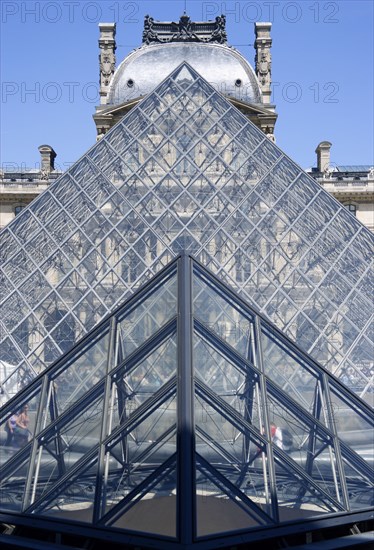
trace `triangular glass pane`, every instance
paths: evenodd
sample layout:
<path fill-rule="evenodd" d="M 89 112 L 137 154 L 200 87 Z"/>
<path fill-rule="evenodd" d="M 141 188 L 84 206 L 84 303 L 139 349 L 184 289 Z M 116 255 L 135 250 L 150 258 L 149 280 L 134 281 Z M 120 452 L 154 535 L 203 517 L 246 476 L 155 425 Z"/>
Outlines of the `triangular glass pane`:
<path fill-rule="evenodd" d="M 177 358 L 176 337 L 174 335 L 159 346 L 143 360 L 139 363 L 132 365 L 130 369 L 125 372 L 121 378 L 121 384 L 123 385 L 118 387 L 118 392 L 121 392 L 121 397 L 124 401 L 124 410 L 122 414 L 125 418 L 133 412 L 173 377 L 176 375 L 177 365 Z"/>
<path fill-rule="evenodd" d="M 317 440 L 316 448 L 318 455 L 313 461 L 313 466 L 311 471 L 309 472 L 314 481 L 327 493 L 334 499 L 340 503 L 343 503 L 343 495 L 341 483 L 341 477 L 337 467 L 336 454 L 334 449 L 332 446 Z"/>
<path fill-rule="evenodd" d="M 81 468 L 58 486 L 45 494 L 43 499 L 35 503 L 29 511 L 36 515 L 53 517 L 72 521 L 88 523 L 92 523 L 95 498 L 95 485 L 97 466 L 96 459 L 98 458 L 94 457 L 84 463 Z"/>
<path fill-rule="evenodd" d="M 372 508 L 374 505 L 374 492 L 372 480 L 372 476 L 368 477 L 362 474 L 362 470 L 361 472 L 350 459 L 343 454 L 342 459 L 346 485 L 347 485 L 349 503 L 352 510 L 355 510 L 367 508 Z M 371 447 L 370 451 L 371 453 L 372 446 Z"/>
<path fill-rule="evenodd" d="M 173 79 L 180 85 L 186 82 L 191 83 L 198 78 L 198 74 L 188 65 L 187 64 L 183 64 L 183 66 L 175 71 L 173 75 Z"/>
<path fill-rule="evenodd" d="M 231 405 L 239 408 L 239 400 L 242 400 L 245 392 L 245 386 L 246 378 L 243 367 L 240 368 L 226 359 L 204 340 L 196 336 L 194 348 L 194 362 L 195 374 L 218 395 L 230 401 Z"/>
<path fill-rule="evenodd" d="M 118 512 L 116 521 L 110 524 L 114 527 L 143 533 L 175 538 L 176 536 L 176 516 L 177 494 L 177 474 L 175 469 L 167 469 L 163 478 L 146 492 L 134 495 L 133 500 L 128 502 L 124 509 L 123 513 Z"/>
<path fill-rule="evenodd" d="M 227 419 L 227 414 L 224 410 L 220 413 L 203 399 L 198 396 L 195 401 L 195 417 L 196 427 L 199 431 L 201 435 L 200 440 L 201 446 L 197 445 L 196 450 L 209 461 L 210 454 L 209 447 L 201 443 L 203 436 L 207 441 L 211 441 L 214 449 L 213 441 L 217 443 L 218 447 L 228 450 L 233 459 L 240 465 L 246 458 L 246 453 L 243 449 L 243 440 L 242 435 L 244 428 L 240 429 L 237 423 L 235 424 Z M 212 456 L 219 456 L 214 451 Z"/>
<path fill-rule="evenodd" d="M 170 320 L 177 313 L 176 296 L 176 278 L 174 274 L 169 280 L 163 282 L 162 286 L 156 288 L 146 299 L 139 303 L 129 312 L 119 318 L 119 327 L 121 351 L 123 358 L 127 357 L 138 347 Z"/>
<path fill-rule="evenodd" d="M 103 412 L 103 406 L 102 397 L 92 402 L 85 408 L 79 408 L 74 419 L 68 422 L 62 420 L 44 435 L 40 441 L 36 456 L 36 463 L 32 480 L 32 497 L 31 504 L 36 501 L 40 501 L 53 490 L 54 485 L 60 481 L 77 463 L 99 443 Z"/>
<path fill-rule="evenodd" d="M 194 341 L 194 362 L 195 376 L 200 380 L 239 413 L 258 429 L 260 429 L 258 395 L 258 376 L 251 367 L 239 363 L 235 364 L 232 359 L 227 358 L 220 352 L 215 349 L 212 344 L 195 334 Z M 203 413 L 202 418 L 206 417 Z"/>
<path fill-rule="evenodd" d="M 281 463 L 281 459 L 276 457 L 274 461 L 275 469 L 278 504 L 279 518 L 281 522 L 292 521 L 307 518 L 339 511 L 342 508 L 336 505 L 316 489 L 310 487 L 308 481 L 299 476 Z"/>
<path fill-rule="evenodd" d="M 247 431 L 237 437 L 237 450 L 233 449 L 232 445 L 214 440 L 201 424 L 196 427 L 196 450 L 201 458 L 203 458 L 222 475 L 225 479 L 258 506 L 266 513 L 272 516 L 271 499 L 269 480 L 268 461 L 265 446 L 258 438 Z"/>
<path fill-rule="evenodd" d="M 151 415 L 155 427 L 157 424 L 157 431 L 149 432 L 148 439 L 135 440 L 134 435 L 126 430 L 119 436 L 115 436 L 106 446 L 107 450 L 104 464 L 105 477 L 102 481 L 101 488 L 102 515 L 107 513 L 132 491 L 136 487 L 145 481 L 151 471 L 160 466 L 176 452 L 175 398 L 168 403 L 169 412 L 174 408 L 174 415 L 165 415 L 162 419 L 156 412 Z"/>
<path fill-rule="evenodd" d="M 18 453 L 22 453 L 23 448 L 27 446 L 35 433 L 37 428 L 37 415 L 41 397 L 41 385 L 39 381 L 27 396 L 24 396 L 20 399 L 15 398 L 10 405 L 2 413 L 0 423 L 0 431 L 3 444 L 0 449 L 0 463 L 3 467 L 12 457 Z"/>
<path fill-rule="evenodd" d="M 204 385 L 196 378 L 195 412 L 196 450 L 201 460 L 206 461 L 207 475 L 210 468 L 214 468 L 216 472 L 210 473 L 213 479 L 218 476 L 221 481 L 220 488 L 226 485 L 225 494 L 237 501 L 244 498 L 244 509 L 248 503 L 246 499 L 250 499 L 252 508 L 260 514 L 262 521 L 269 522 L 274 514 L 270 495 L 268 465 L 265 444 L 256 433 L 260 434 L 259 409 L 257 402 L 258 387 L 254 388 L 253 384 L 247 383 L 248 391 L 242 398 L 243 403 L 239 405 L 238 410 L 234 408 L 236 403 L 231 403 L 232 399 L 215 393 L 215 389 L 212 384 Z M 265 513 L 267 517 L 261 516 L 257 507 Z"/>
<path fill-rule="evenodd" d="M 312 478 L 315 484 L 337 501 L 341 503 L 341 490 L 338 471 L 332 439 L 329 435 L 324 433 L 322 429 L 301 416 L 287 410 L 286 406 L 271 395 L 271 390 L 268 392 L 268 407 L 270 422 L 270 431 L 274 445 L 287 453 L 288 457 L 304 470 L 306 474 Z"/>
<path fill-rule="evenodd" d="M 105 374 L 107 369 L 109 337 L 109 326 L 107 325 L 100 334 L 97 335 L 74 355 L 68 361 L 61 364 L 52 377 L 53 383 L 56 389 L 56 408 L 57 414 L 61 414 L 81 399 L 83 395 L 91 389 Z"/>
<path fill-rule="evenodd" d="M 158 439 L 163 437 L 166 432 L 172 428 L 176 421 L 176 406 L 175 397 L 173 396 L 155 403 L 149 403 L 145 402 L 142 408 L 142 421 L 133 425 L 133 420 L 131 416 L 131 410 L 128 414 L 123 409 L 119 409 L 120 413 L 119 415 L 121 424 L 125 423 L 127 427 L 126 430 L 128 443 L 132 449 L 127 451 L 129 460 L 139 452 L 140 453 L 149 446 L 157 443 Z M 147 406 L 153 406 L 148 410 Z"/>
<path fill-rule="evenodd" d="M 14 467 L 13 471 L 7 475 L 2 475 L 0 482 L 0 507 L 2 511 L 15 512 L 21 512 L 23 508 L 23 501 L 25 494 L 26 483 L 28 470 L 29 469 L 31 448 L 24 455 L 21 460 L 18 460 Z M 2 447 L 0 454 L 1 462 L 12 452 L 10 448 L 4 449 Z"/>
<path fill-rule="evenodd" d="M 196 514 L 197 534 L 198 538 L 209 535 L 253 528 L 267 523 L 272 524 L 271 518 L 262 513 L 259 503 L 265 501 L 261 473 L 256 482 L 257 489 L 253 488 L 252 493 L 257 491 L 257 495 L 251 495 L 253 500 L 243 493 L 237 492 L 235 486 L 217 476 L 217 471 L 211 468 L 205 462 L 201 463 L 198 459 L 196 470 Z"/>
<path fill-rule="evenodd" d="M 245 315 L 244 312 L 240 311 L 240 307 L 227 297 L 222 295 L 217 287 L 215 288 L 213 284 L 208 285 L 206 281 L 196 276 L 194 279 L 194 313 L 197 319 L 205 325 L 209 330 L 213 331 L 222 339 L 235 348 L 235 350 L 246 358 L 249 356 L 250 343 L 251 321 L 250 317 Z"/>
<path fill-rule="evenodd" d="M 318 378 L 311 368 L 295 354 L 291 354 L 291 350 L 287 350 L 285 344 L 280 341 L 275 335 L 263 328 L 261 336 L 263 357 L 263 362 L 265 374 L 305 409 L 311 411 L 314 401 Z"/>
<path fill-rule="evenodd" d="M 374 438 L 374 424 L 367 411 L 362 411 L 360 406 L 351 399 L 344 389 L 339 387 L 336 383 L 330 381 L 330 399 L 333 419 L 332 419 L 340 439 L 358 453 L 367 461 L 372 463 L 372 458 L 368 449 L 373 444 Z"/>

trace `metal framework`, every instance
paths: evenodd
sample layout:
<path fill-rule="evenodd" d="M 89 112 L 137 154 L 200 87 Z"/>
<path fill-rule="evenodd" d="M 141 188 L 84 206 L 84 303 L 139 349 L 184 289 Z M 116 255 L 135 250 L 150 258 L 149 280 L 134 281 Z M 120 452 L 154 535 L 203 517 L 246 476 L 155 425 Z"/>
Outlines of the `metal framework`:
<path fill-rule="evenodd" d="M 296 343 L 337 376 L 349 387 L 369 401 L 373 395 L 370 265 L 373 235 L 290 159 L 241 113 L 216 91 L 187 64 L 183 64 L 123 119 L 0 233 L 0 377 L 4 402 L 71 347 L 128 296 L 184 249 L 188 251 L 269 318 Z"/>
<path fill-rule="evenodd" d="M 36 520 L 70 520 L 73 532 L 79 533 L 79 522 L 106 530 L 121 529 L 126 537 L 133 533 L 139 543 L 147 547 L 151 535 L 153 547 L 166 548 L 167 542 L 186 548 L 206 541 L 208 548 L 220 536 L 234 543 L 238 534 L 249 539 L 251 530 L 331 517 L 333 521 L 357 511 L 370 513 L 373 502 L 373 414 L 368 406 L 245 302 L 241 297 L 190 256 L 182 254 L 164 269 L 2 408 L 2 430 L 13 411 L 29 405 L 31 439 L 27 443 L 15 434 L 11 445 L 0 448 L 0 512 L 14 518 L 31 516 Z M 283 435 L 274 436 L 271 424 L 275 422 Z M 292 443 L 286 441 L 285 433 L 291 434 Z"/>

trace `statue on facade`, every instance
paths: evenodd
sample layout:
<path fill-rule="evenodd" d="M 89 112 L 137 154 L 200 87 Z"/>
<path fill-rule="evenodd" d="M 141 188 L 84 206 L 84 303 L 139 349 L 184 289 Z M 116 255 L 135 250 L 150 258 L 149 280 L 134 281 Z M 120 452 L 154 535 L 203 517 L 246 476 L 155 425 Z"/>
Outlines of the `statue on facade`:
<path fill-rule="evenodd" d="M 271 65 L 270 54 L 267 52 L 262 52 L 258 63 L 256 69 L 258 73 L 261 84 L 264 85 L 268 83 L 270 83 L 271 75 Z"/>
<path fill-rule="evenodd" d="M 40 180 L 43 181 L 48 181 L 49 179 L 50 173 L 47 169 L 43 168 L 45 169 L 41 169 L 40 174 Z"/>
<path fill-rule="evenodd" d="M 179 22 L 164 22 L 156 21 L 147 14 L 144 19 L 144 27 L 142 41 L 148 45 L 155 42 L 160 43 L 180 42 L 184 41 L 189 42 L 214 42 L 222 44 L 227 42 L 226 25 L 226 19 L 225 15 L 217 16 L 214 21 L 210 21 L 205 23 L 199 22 L 192 22 L 188 15 L 185 13 L 180 17 Z"/>
<path fill-rule="evenodd" d="M 157 32 L 155 32 L 153 28 L 154 24 L 154 18 L 148 15 L 146 15 L 144 19 L 143 41 L 143 43 L 149 44 L 151 42 L 160 42 L 159 38 L 158 37 Z"/>
<path fill-rule="evenodd" d="M 180 18 L 179 23 L 172 23 L 172 27 L 178 31 L 173 34 L 170 41 L 199 41 L 198 36 L 193 32 L 192 27 L 192 23 L 190 17 L 184 13 Z"/>
<path fill-rule="evenodd" d="M 215 20 L 215 27 L 209 40 L 211 42 L 226 43 L 227 39 L 226 26 L 226 16 L 222 14 L 221 16 L 217 16 Z"/>
<path fill-rule="evenodd" d="M 192 28 L 191 21 L 190 17 L 185 14 L 184 14 L 180 17 L 179 26 L 179 31 L 180 35 L 185 35 L 188 37 L 192 35 Z"/>
<path fill-rule="evenodd" d="M 113 75 L 115 71 L 115 60 L 113 55 L 111 51 L 105 46 L 103 51 L 100 57 L 100 70 L 103 84 L 106 86 L 109 85 L 110 80 Z"/>

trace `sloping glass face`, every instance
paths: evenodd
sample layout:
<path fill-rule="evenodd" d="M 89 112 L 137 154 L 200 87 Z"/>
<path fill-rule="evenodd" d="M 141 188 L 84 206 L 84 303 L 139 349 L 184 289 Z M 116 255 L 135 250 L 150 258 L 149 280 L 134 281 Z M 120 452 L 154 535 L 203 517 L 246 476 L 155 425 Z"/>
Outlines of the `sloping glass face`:
<path fill-rule="evenodd" d="M 176 447 L 176 402 L 177 346 L 176 335 L 177 295 L 176 264 L 167 269 L 114 316 L 92 331 L 86 339 L 30 385 L 26 394 L 7 410 L 1 424 L 1 436 L 5 435 L 0 455 L 1 469 L 0 507 L 12 511 L 28 510 L 37 515 L 74 519 L 89 523 L 106 522 L 136 531 L 140 508 L 143 514 L 150 513 L 148 500 L 156 496 L 171 514 L 176 505 L 175 459 Z M 176 520 L 173 525 L 169 523 L 161 532 L 159 522 L 149 523 L 148 531 L 176 537 Z M 22 419 L 26 429 L 20 429 Z M 157 502 L 151 501 L 151 510 Z"/>
<path fill-rule="evenodd" d="M 369 509 L 373 498 L 373 414 L 368 406 L 249 306 L 239 295 L 190 257 L 182 256 L 171 263 L 118 309 L 2 409 L 0 468 L 0 511 L 19 512 L 83 522 L 147 536 L 152 535 L 185 544 L 184 526 L 188 517 L 194 540 L 230 534 L 331 513 Z M 27 425 L 27 432 L 15 428 L 10 438 L 10 429 L 21 417 Z M 221 331 L 222 323 L 231 330 Z M 185 476 L 192 481 L 186 488 Z"/>
<path fill-rule="evenodd" d="M 21 384 L 12 375 L 12 369 L 21 365 L 33 375 L 57 359 L 127 296 L 156 273 L 183 249 L 190 252 L 262 312 L 298 344 L 357 393 L 369 399 L 373 393 L 370 318 L 372 313 L 369 271 L 372 234 L 287 157 L 236 109 L 188 66 L 184 65 L 175 71 L 12 222 L 0 235 L 1 259 L 0 360 L 8 365 L 2 375 L 5 399 L 17 392 Z M 233 335 L 231 312 L 226 310 L 218 319 L 206 321 L 215 324 L 224 339 L 246 346 L 245 326 Z M 146 330 L 158 322 L 150 311 Z M 131 349 L 137 336 L 125 334 Z"/>

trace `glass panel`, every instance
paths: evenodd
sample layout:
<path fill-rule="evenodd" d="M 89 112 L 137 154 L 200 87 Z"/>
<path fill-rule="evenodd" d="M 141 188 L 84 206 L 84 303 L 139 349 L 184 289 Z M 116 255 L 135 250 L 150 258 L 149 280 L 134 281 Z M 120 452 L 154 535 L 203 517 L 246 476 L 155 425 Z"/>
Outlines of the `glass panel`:
<path fill-rule="evenodd" d="M 0 482 L 0 505 L 1 511 L 18 512 L 22 511 L 23 500 L 25 489 L 27 474 L 29 466 L 31 449 L 25 455 L 20 464 L 17 464 L 11 474 L 6 477 L 1 475 Z M 0 459 L 2 463 L 3 460 L 3 454 L 7 454 L 8 449 L 1 448 Z"/>
<path fill-rule="evenodd" d="M 130 355 L 135 349 L 141 345 L 151 336 L 156 332 L 176 314 L 176 277 L 174 274 L 169 280 L 163 281 L 162 285 L 134 307 L 131 312 L 127 312 L 119 317 L 118 330 L 120 336 L 121 350 L 124 358 Z"/>
<path fill-rule="evenodd" d="M 176 375 L 177 363 L 177 358 L 176 337 L 173 336 L 155 350 L 148 354 L 146 358 L 139 363 L 131 366 L 121 378 L 122 382 L 122 386 L 118 388 L 118 392 L 121 392 L 123 403 L 123 411 L 120 417 L 125 418 L 134 411 L 174 376 Z"/>
<path fill-rule="evenodd" d="M 194 314 L 206 327 L 218 334 L 218 336 L 228 342 L 239 353 L 248 359 L 250 339 L 250 329 L 251 323 L 250 316 L 241 311 L 239 306 L 231 299 L 223 296 L 219 290 L 208 284 L 196 275 L 193 282 L 194 288 Z"/>
<path fill-rule="evenodd" d="M 374 506 L 374 495 L 372 479 L 366 478 L 362 473 L 348 457 L 344 456 L 343 452 L 343 466 L 348 492 L 350 506 L 352 510 L 371 508 Z"/>
<path fill-rule="evenodd" d="M 281 458 L 275 457 L 275 462 L 276 485 L 278 501 L 279 517 L 281 522 L 294 520 L 312 517 L 327 513 L 339 511 L 340 508 L 329 501 L 327 497 L 320 493 L 315 489 L 311 490 L 308 481 L 302 478 L 282 464 Z"/>
<path fill-rule="evenodd" d="M 9 332 L 16 327 L 20 323 L 25 319 L 29 312 L 28 307 L 23 300 L 17 293 L 13 293 L 3 304 L 0 308 L 0 317 L 4 326 Z"/>
<path fill-rule="evenodd" d="M 95 496 L 95 486 L 97 467 L 95 456 L 90 462 L 84 464 L 80 470 L 63 483 L 56 488 L 53 488 L 48 494 L 48 500 L 44 494 L 44 501 L 38 502 L 32 512 L 36 514 L 49 516 L 70 521 L 76 521 L 90 523 L 92 522 L 93 509 Z"/>
<path fill-rule="evenodd" d="M 16 400 L 13 404 L 11 410 L 1 416 L 0 427 L 1 439 L 4 440 L 4 447 L 1 447 L 0 458 L 1 467 L 14 455 L 21 451 L 31 440 L 35 432 L 37 414 L 41 396 L 41 385 L 37 384 L 29 395 L 20 400 Z"/>
<path fill-rule="evenodd" d="M 173 397 L 159 405 L 157 410 L 153 413 L 143 417 L 142 422 L 129 432 L 129 439 L 133 441 L 134 446 L 130 454 L 130 459 L 136 455 L 136 450 L 145 449 L 148 443 L 152 444 L 163 438 L 165 433 L 176 423 L 176 399 Z M 162 451 L 160 456 L 169 454 L 170 449 L 166 448 Z M 129 423 L 131 427 L 131 415 L 129 415 Z"/>
<path fill-rule="evenodd" d="M 353 402 L 345 392 L 341 391 L 330 382 L 330 392 L 333 420 L 337 430 L 340 439 L 357 452 L 365 460 L 372 462 L 372 457 L 368 448 L 372 448 L 372 443 L 374 439 L 374 424 L 368 413 L 364 414 L 360 409 L 359 405 Z"/>
<path fill-rule="evenodd" d="M 257 486 L 261 496 L 248 497 L 243 494 L 241 498 L 238 498 L 234 491 L 230 492 L 232 488 L 231 483 L 226 486 L 214 479 L 214 472 L 203 466 L 198 464 L 196 472 L 196 511 L 197 533 L 198 537 L 244 529 L 249 529 L 260 525 L 266 521 L 261 521 L 257 512 L 257 505 L 264 500 L 261 479 L 257 480 Z M 270 517 L 268 523 L 272 523 Z"/>
<path fill-rule="evenodd" d="M 307 421 L 305 417 L 299 416 L 287 410 L 287 403 L 279 402 L 268 389 L 268 412 L 271 423 L 270 429 L 273 445 L 282 450 L 310 476 L 319 487 L 330 495 L 335 501 L 341 502 L 341 486 L 338 482 L 338 476 L 334 450 L 331 444 L 333 439 L 325 434 L 318 426 Z"/>
<path fill-rule="evenodd" d="M 314 401 L 317 379 L 317 375 L 313 373 L 312 369 L 301 359 L 287 351 L 284 344 L 273 334 L 272 336 L 263 326 L 261 335 L 263 358 L 263 363 L 265 374 L 278 385 L 298 403 L 305 408 L 310 411 Z"/>
<path fill-rule="evenodd" d="M 205 341 L 201 338 L 195 335 L 194 354 L 194 364 L 195 374 L 202 382 L 242 415 L 250 422 L 258 427 L 258 407 L 256 390 L 257 374 L 249 367 L 242 365 L 236 365 L 231 361 L 226 358 Z"/>
<path fill-rule="evenodd" d="M 89 390 L 102 379 L 106 372 L 108 357 L 109 336 L 107 324 L 98 336 L 81 349 L 77 350 L 76 354 L 66 362 L 59 366 L 57 371 L 53 374 L 52 379 L 55 387 L 56 395 L 56 403 L 58 414 L 60 414 L 69 408 L 75 403 Z"/>
<path fill-rule="evenodd" d="M 23 248 L 17 255 L 13 256 L 3 268 L 4 273 L 12 280 L 14 285 L 18 285 L 35 270 L 35 265 L 30 257 L 26 254 Z"/>
<path fill-rule="evenodd" d="M 235 487 L 245 499 L 245 494 L 268 514 L 272 514 L 270 504 L 270 494 L 268 484 L 268 479 L 267 463 L 265 459 L 265 449 L 259 438 L 250 431 L 251 417 L 244 412 L 243 416 L 235 411 L 227 404 L 220 403 L 218 398 L 209 397 L 210 403 L 200 395 L 200 390 L 195 398 L 196 452 L 222 475 L 227 482 L 228 495 L 235 499 L 231 487 Z"/>
<path fill-rule="evenodd" d="M 60 422 L 44 435 L 37 452 L 35 475 L 33 482 L 36 500 L 41 499 L 53 489 L 53 485 L 69 471 L 87 453 L 99 443 L 103 412 L 103 399 L 94 399 L 86 408 L 80 408 L 75 414 L 73 420 Z"/>
<path fill-rule="evenodd" d="M 150 490 L 141 494 L 141 498 L 135 493 L 132 503 L 130 499 L 124 507 L 124 511 L 116 521 L 112 525 L 117 528 L 157 535 L 176 538 L 176 515 L 177 475 L 175 469 L 166 469 L 163 479 L 158 483 L 152 486 Z"/>
<path fill-rule="evenodd" d="M 18 369 L 13 365 L 4 361 L 0 361 L 0 374 L 1 386 L 0 403 L 0 407 L 6 404 L 6 402 L 17 394 L 20 389 L 20 374 L 21 368 Z M 0 349 L 3 349 L 3 344 L 1 344 Z"/>
<path fill-rule="evenodd" d="M 200 397 L 197 397 L 195 401 L 195 420 L 197 428 L 202 440 L 210 442 L 213 447 L 213 451 L 211 451 L 208 445 L 201 444 L 196 446 L 196 450 L 209 461 L 218 456 L 219 448 L 222 453 L 224 448 L 232 458 L 232 462 L 241 464 L 245 455 L 243 455 L 243 443 L 241 430 L 227 419 L 228 412 L 224 411 L 220 413 L 214 408 Z M 214 442 L 217 443 L 218 448 L 214 451 Z"/>
<path fill-rule="evenodd" d="M 142 483 L 152 471 L 175 453 L 176 449 L 176 401 L 175 396 L 164 403 L 156 410 L 148 415 L 144 414 L 142 422 L 135 430 L 131 429 L 131 416 L 128 417 L 128 423 L 125 416 L 121 420 L 126 424 L 120 436 L 115 436 L 107 445 L 107 452 L 105 460 L 105 467 L 108 474 L 107 481 L 102 488 L 102 496 L 106 514 L 135 488 Z"/>
<path fill-rule="evenodd" d="M 9 279 L 6 277 L 4 273 L 0 271 L 0 303 L 13 292 L 14 288 L 11 283 Z M 4 264 L 3 263 L 1 257 L 2 259 L 1 252 L 0 255 L 0 265 Z"/>
<path fill-rule="evenodd" d="M 32 214 L 31 209 L 27 209 L 22 211 L 22 216 L 18 216 L 14 219 L 9 227 L 10 227 L 13 233 L 21 244 L 25 243 L 32 235 L 40 229 L 40 225 Z M 14 253 L 18 248 L 16 245 L 14 248 Z"/>

